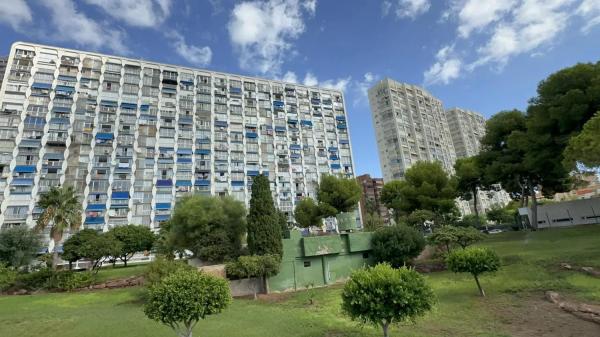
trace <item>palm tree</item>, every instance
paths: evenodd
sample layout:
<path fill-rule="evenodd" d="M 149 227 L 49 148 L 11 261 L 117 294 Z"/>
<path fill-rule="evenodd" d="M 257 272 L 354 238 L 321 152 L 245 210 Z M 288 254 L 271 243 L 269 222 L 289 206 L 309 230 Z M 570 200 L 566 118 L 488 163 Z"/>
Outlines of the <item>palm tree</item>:
<path fill-rule="evenodd" d="M 71 185 L 66 187 L 52 187 L 48 192 L 41 195 L 37 205 L 43 210 L 37 221 L 36 229 L 40 231 L 44 229 L 51 225 L 50 234 L 54 244 L 52 267 L 55 270 L 59 260 L 57 247 L 62 239 L 65 230 L 77 230 L 81 226 L 82 206 L 78 199 L 75 190 Z"/>

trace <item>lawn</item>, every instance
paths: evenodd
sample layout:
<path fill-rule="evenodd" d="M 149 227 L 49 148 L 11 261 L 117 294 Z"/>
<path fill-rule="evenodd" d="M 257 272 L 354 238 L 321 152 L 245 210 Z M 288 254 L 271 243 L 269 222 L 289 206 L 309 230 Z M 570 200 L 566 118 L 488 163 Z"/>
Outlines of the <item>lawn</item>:
<path fill-rule="evenodd" d="M 600 327 L 562 312 L 543 300 L 543 290 L 557 290 L 571 298 L 600 303 L 600 280 L 574 272 L 560 270 L 557 265 L 561 262 L 600 267 L 600 225 L 579 228 L 536 232 L 518 232 L 493 235 L 483 245 L 493 248 L 501 255 L 504 265 L 502 270 L 494 275 L 484 276 L 481 282 L 489 296 L 485 299 L 478 297 L 476 286 L 471 277 L 444 272 L 426 275 L 427 279 L 434 289 L 437 297 L 436 309 L 416 322 L 403 325 L 392 330 L 392 336 L 479 336 L 483 337 L 520 336 L 600 336 Z M 12 296 L 0 297 L 0 336 L 90 336 L 175 336 L 168 328 L 145 318 L 139 298 L 141 288 L 62 294 L 61 293 L 26 296 Z M 236 299 L 230 308 L 223 313 L 198 324 L 194 336 L 325 336 L 329 337 L 352 336 L 380 336 L 380 331 L 370 327 L 361 327 L 345 318 L 340 312 L 340 299 L 341 285 L 290 294 L 270 295 L 257 300 Z M 118 268 L 99 272 L 128 274 L 138 269 Z M 308 304 L 311 297 L 316 301 L 312 306 Z"/>

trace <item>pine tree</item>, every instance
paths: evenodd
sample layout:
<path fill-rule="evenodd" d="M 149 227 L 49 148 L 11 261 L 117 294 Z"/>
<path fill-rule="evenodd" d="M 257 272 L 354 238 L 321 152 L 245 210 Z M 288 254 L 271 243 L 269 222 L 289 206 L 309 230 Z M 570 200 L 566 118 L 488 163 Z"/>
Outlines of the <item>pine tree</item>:
<path fill-rule="evenodd" d="M 265 255 L 272 254 L 281 257 L 282 252 L 281 227 L 279 223 L 279 215 L 274 205 L 269 185 L 269 181 L 267 177 L 263 175 L 259 175 L 254 178 L 252 186 L 249 214 L 247 218 L 248 226 L 248 236 L 247 241 L 250 254 L 255 255 Z"/>

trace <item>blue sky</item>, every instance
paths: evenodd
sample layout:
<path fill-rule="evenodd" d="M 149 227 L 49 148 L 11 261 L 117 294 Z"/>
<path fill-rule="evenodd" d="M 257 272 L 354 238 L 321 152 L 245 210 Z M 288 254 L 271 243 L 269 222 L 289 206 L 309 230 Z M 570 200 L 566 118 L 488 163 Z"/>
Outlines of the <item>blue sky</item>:
<path fill-rule="evenodd" d="M 345 92 L 357 174 L 381 175 L 367 98 L 366 89 L 376 81 L 385 77 L 424 86 L 448 107 L 457 106 L 481 112 L 487 117 L 501 110 L 525 107 L 527 100 L 533 96 L 538 82 L 552 72 L 579 62 L 594 62 L 600 60 L 600 0 L 304 0 L 272 0 L 250 1 L 214 0 L 206 1 L 144 0 L 136 1 L 114 0 L 1 0 L 0 5 L 0 54 L 7 54 L 12 43 L 21 40 L 230 72 L 339 88 Z"/>

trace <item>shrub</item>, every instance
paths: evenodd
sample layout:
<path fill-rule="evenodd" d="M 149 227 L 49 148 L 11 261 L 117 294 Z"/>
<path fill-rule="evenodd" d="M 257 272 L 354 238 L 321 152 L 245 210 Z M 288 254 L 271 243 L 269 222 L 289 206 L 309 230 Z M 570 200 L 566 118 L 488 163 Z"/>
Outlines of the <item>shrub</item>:
<path fill-rule="evenodd" d="M 6 264 L 11 267 L 18 269 L 29 264 L 32 261 L 42 245 L 38 235 L 31 230 L 23 226 L 20 226 L 6 229 L 0 231 L 0 263 L 4 262 Z"/>
<path fill-rule="evenodd" d="M 496 272 L 500 267 L 500 260 L 497 254 L 492 250 L 485 248 L 480 248 L 472 247 L 454 251 L 448 256 L 446 262 L 449 269 L 455 273 L 464 272 L 472 274 L 475 280 L 481 296 L 485 296 L 485 293 L 480 284 L 479 277 L 482 274 L 486 272 Z"/>
<path fill-rule="evenodd" d="M 218 314 L 228 306 L 232 300 L 228 283 L 224 279 L 195 271 L 183 270 L 178 270 L 154 286 L 150 288 L 144 311 L 147 317 L 171 327 L 179 336 L 191 337 L 193 328 L 199 320 L 203 319 L 210 315 Z"/>
<path fill-rule="evenodd" d="M 420 232 L 410 227 L 399 225 L 394 226 L 385 227 L 375 232 L 372 238 L 373 256 L 377 262 L 386 262 L 397 268 L 403 266 L 412 259 L 416 257 L 421 253 L 425 246 L 425 240 Z"/>
<path fill-rule="evenodd" d="M 394 269 L 389 264 L 379 264 L 370 268 L 358 270 L 352 273 L 351 277 L 344 287 L 342 294 L 342 311 L 353 320 L 382 327 L 384 336 L 388 337 L 388 329 L 390 325 L 413 319 L 424 314 L 432 308 L 434 300 L 433 291 L 425 282 L 423 277 L 415 271 L 406 268 Z"/>
<path fill-rule="evenodd" d="M 94 275 L 90 273 L 86 272 L 60 271 L 61 272 L 56 272 L 50 277 L 46 283 L 45 288 L 52 290 L 58 290 L 71 291 L 75 289 L 81 288 L 88 287 L 94 283 L 95 279 Z"/>
<path fill-rule="evenodd" d="M 15 288 L 20 289 L 24 289 L 30 291 L 35 291 L 45 289 L 50 279 L 53 277 L 54 273 L 50 268 L 44 268 L 39 270 L 28 273 L 19 274 L 15 283 Z"/>
<path fill-rule="evenodd" d="M 454 229 L 454 234 L 456 238 L 456 243 L 463 248 L 465 248 L 471 245 L 484 239 L 484 235 L 476 229 L 472 227 L 459 227 Z"/>
<path fill-rule="evenodd" d="M 4 291 L 8 290 L 14 286 L 17 278 L 17 271 L 11 268 L 8 268 L 5 264 L 1 263 L 0 264 L 0 291 Z"/>
<path fill-rule="evenodd" d="M 150 286 L 158 284 L 161 280 L 177 271 L 182 270 L 193 270 L 195 268 L 189 265 L 184 261 L 180 260 L 170 260 L 163 257 L 158 257 L 158 258 L 149 264 L 148 264 L 144 274 L 144 281 L 146 285 Z"/>
<path fill-rule="evenodd" d="M 258 277 L 266 277 L 275 275 L 279 272 L 280 264 L 280 259 L 274 255 L 255 255 L 251 256 L 241 256 L 236 260 L 226 264 L 226 273 L 228 278 L 236 279 Z"/>

